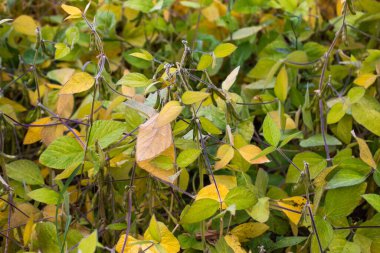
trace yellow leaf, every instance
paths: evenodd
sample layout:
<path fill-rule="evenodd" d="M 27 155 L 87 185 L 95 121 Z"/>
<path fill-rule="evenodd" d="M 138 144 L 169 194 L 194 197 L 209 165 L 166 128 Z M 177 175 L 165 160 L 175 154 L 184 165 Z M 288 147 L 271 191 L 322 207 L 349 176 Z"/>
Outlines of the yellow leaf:
<path fill-rule="evenodd" d="M 236 176 L 224 175 L 214 175 L 215 180 L 218 186 L 219 185 L 221 184 L 226 186 L 229 190 L 237 186 L 237 180 Z M 209 176 L 211 182 L 214 183 L 212 176 Z"/>
<path fill-rule="evenodd" d="M 178 101 L 169 101 L 169 102 L 165 104 L 165 105 L 160 112 L 158 118 L 157 117 L 156 127 L 161 127 L 168 124 L 174 120 L 179 116 L 182 111 L 183 108 L 182 107 Z"/>
<path fill-rule="evenodd" d="M 36 22 L 32 17 L 26 15 L 22 15 L 18 17 L 13 21 L 13 26 L 16 31 L 23 34 L 30 36 L 36 36 L 37 23 Z"/>
<path fill-rule="evenodd" d="M 23 241 L 25 247 L 28 243 L 31 237 L 33 231 L 34 223 L 34 218 L 32 215 L 28 220 L 28 221 L 25 226 L 23 236 Z"/>
<path fill-rule="evenodd" d="M 242 248 L 237 236 L 233 235 L 226 235 L 224 238 L 228 246 L 232 249 L 234 253 L 246 253 L 246 251 Z"/>
<path fill-rule="evenodd" d="M 285 114 L 284 113 L 285 121 L 285 130 L 286 130 L 296 129 L 297 128 L 296 124 L 292 118 L 289 115 Z M 279 111 L 270 111 L 272 112 L 268 112 L 268 113 L 274 121 L 276 123 L 277 127 L 281 129 L 281 121 L 280 116 L 278 112 Z"/>
<path fill-rule="evenodd" d="M 73 111 L 74 105 L 74 96 L 71 94 L 64 94 L 58 96 L 57 105 L 57 114 L 63 118 L 69 118 L 71 115 Z"/>
<path fill-rule="evenodd" d="M 360 154 L 360 158 L 368 165 L 372 168 L 375 169 L 377 168 L 377 165 L 371 152 L 366 142 L 362 139 L 356 136 L 355 132 L 353 130 L 352 133 L 358 143 L 359 147 Z"/>
<path fill-rule="evenodd" d="M 159 114 L 156 114 L 139 127 L 139 132 L 137 136 L 136 153 L 136 161 L 138 162 L 155 158 L 172 145 L 173 141 L 172 136 L 172 132 L 171 128 L 169 124 L 157 128 L 157 121 Z"/>
<path fill-rule="evenodd" d="M 286 198 L 276 202 L 277 204 L 280 208 L 283 213 L 288 217 L 290 221 L 296 225 L 298 224 L 302 216 L 302 212 L 306 203 L 307 203 L 307 199 L 299 196 L 295 196 L 295 197 Z"/>
<path fill-rule="evenodd" d="M 127 243 L 125 247 L 123 252 L 122 251 L 125 239 L 125 235 L 121 235 L 115 247 L 117 252 L 119 253 L 138 253 L 142 252 L 149 253 L 158 253 L 154 247 L 152 247 L 152 243 L 146 242 L 145 243 L 129 235 L 128 238 Z"/>
<path fill-rule="evenodd" d="M 188 105 L 200 102 L 210 96 L 210 94 L 205 92 L 195 91 L 186 91 L 182 96 L 182 102 L 187 105 Z"/>
<path fill-rule="evenodd" d="M 251 164 L 258 164 L 267 163 L 271 161 L 265 156 L 262 156 L 254 160 L 251 159 L 253 159 L 259 154 L 263 151 L 258 147 L 254 145 L 249 144 L 249 145 L 244 146 L 239 149 L 238 150 L 241 155 L 245 160 Z"/>
<path fill-rule="evenodd" d="M 206 198 L 215 200 L 219 202 L 223 202 L 229 191 L 227 187 L 225 185 L 221 184 L 217 184 L 217 190 L 214 183 L 204 187 L 197 193 L 196 200 L 202 199 L 206 199 Z M 227 207 L 225 203 L 222 203 L 222 209 L 224 209 Z M 218 194 L 219 191 L 219 196 Z M 219 198 L 220 195 L 220 200 Z"/>
<path fill-rule="evenodd" d="M 162 222 L 157 222 L 159 233 L 160 241 L 156 241 L 152 236 L 149 229 L 144 233 L 144 240 L 139 240 L 131 236 L 129 236 L 123 253 L 138 253 L 142 252 L 149 253 L 160 253 L 162 248 L 168 253 L 176 253 L 180 251 L 180 246 L 179 242 L 176 238 Z M 115 247 L 117 252 L 121 253 L 125 239 L 125 235 L 122 235 L 119 239 Z M 159 248 L 155 247 L 159 245 Z"/>
<path fill-rule="evenodd" d="M 234 44 L 230 43 L 223 43 L 219 45 L 218 45 L 213 52 L 216 58 L 223 58 L 231 54 L 235 51 L 237 47 Z"/>
<path fill-rule="evenodd" d="M 59 92 L 59 95 L 68 94 L 73 94 L 82 92 L 91 89 L 94 84 L 95 80 L 92 76 L 85 72 L 78 72 L 73 75 L 69 80 L 62 88 Z"/>
<path fill-rule="evenodd" d="M 66 20 L 69 19 L 81 18 L 82 14 L 81 10 L 78 8 L 73 6 L 62 4 L 61 6 L 64 11 L 70 15 L 64 19 Z"/>
<path fill-rule="evenodd" d="M 255 222 L 247 222 L 249 223 L 244 223 L 239 225 L 231 230 L 231 234 L 237 237 L 238 237 L 239 241 L 242 242 L 246 242 L 253 238 L 257 237 L 261 235 L 269 229 L 269 226 L 263 223 Z"/>
<path fill-rule="evenodd" d="M 219 146 L 217 153 L 216 152 L 216 157 L 220 159 L 220 160 L 216 162 L 214 167 L 216 171 L 217 170 L 223 168 L 231 161 L 234 155 L 234 151 L 233 147 L 227 144 L 226 144 Z"/>
<path fill-rule="evenodd" d="M 31 144 L 41 140 L 42 138 L 42 134 L 41 136 L 42 130 L 45 126 L 44 125 L 49 123 L 51 121 L 49 117 L 45 117 L 37 120 L 31 124 L 28 128 L 28 130 L 24 138 L 23 144 L 28 145 L 26 144 Z"/>
<path fill-rule="evenodd" d="M 152 61 L 154 58 L 148 51 L 141 49 L 139 50 L 142 52 L 138 52 L 132 53 L 130 55 L 135 57 L 138 58 L 148 61 Z"/>
<path fill-rule="evenodd" d="M 0 105 L 5 105 L 5 104 L 9 105 L 13 108 L 15 112 L 23 112 L 27 110 L 25 107 L 18 103 L 13 100 L 9 99 L 5 97 L 1 97 L 0 100 Z"/>
<path fill-rule="evenodd" d="M 197 66 L 197 70 L 203 70 L 209 67 L 213 62 L 213 57 L 211 55 L 207 54 L 203 54 L 200 59 Z"/>
<path fill-rule="evenodd" d="M 377 75 L 376 75 L 369 73 L 363 73 L 365 74 L 360 74 L 354 81 L 354 83 L 365 88 L 367 88 L 373 84 L 376 81 Z"/>
<path fill-rule="evenodd" d="M 176 253 L 180 251 L 180 245 L 178 240 L 177 239 L 169 230 L 165 225 L 165 224 L 161 222 L 157 222 L 158 227 L 160 236 L 160 242 L 156 242 L 169 253 Z M 144 240 L 154 240 L 152 236 L 149 232 L 149 230 L 147 230 L 144 235 Z M 158 248 L 156 252 L 160 252 Z"/>
<path fill-rule="evenodd" d="M 283 66 L 277 76 L 275 85 L 274 90 L 276 96 L 279 100 L 283 102 L 286 100 L 288 91 L 288 77 L 287 73 L 286 68 L 287 67 Z"/>

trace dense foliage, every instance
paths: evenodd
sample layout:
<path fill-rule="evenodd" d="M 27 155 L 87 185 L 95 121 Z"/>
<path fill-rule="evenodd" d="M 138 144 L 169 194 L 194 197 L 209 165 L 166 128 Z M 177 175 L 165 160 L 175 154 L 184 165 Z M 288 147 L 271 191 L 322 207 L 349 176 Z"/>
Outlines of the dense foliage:
<path fill-rule="evenodd" d="M 129 252 L 133 253 L 220 252 L 232 253 L 249 252 L 380 252 L 380 174 L 378 170 L 380 159 L 380 49 L 380 3 L 375 0 L 191 0 L 63 1 L 5 1 L 0 1 L 0 234 L 1 252 Z"/>

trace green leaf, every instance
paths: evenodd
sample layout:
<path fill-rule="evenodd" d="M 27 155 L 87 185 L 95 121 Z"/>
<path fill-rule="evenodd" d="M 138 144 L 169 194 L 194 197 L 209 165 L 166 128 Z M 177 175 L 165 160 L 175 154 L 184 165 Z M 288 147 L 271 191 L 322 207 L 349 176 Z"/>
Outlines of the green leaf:
<path fill-rule="evenodd" d="M 145 1 L 137 0 L 127 0 L 129 1 L 124 2 L 124 6 L 134 10 L 141 11 L 141 12 L 148 13 L 154 6 L 153 2 L 150 0 L 143 0 Z"/>
<path fill-rule="evenodd" d="M 234 44 L 228 43 L 222 43 L 215 48 L 213 52 L 216 58 L 223 58 L 228 56 L 233 53 L 236 49 L 237 48 Z"/>
<path fill-rule="evenodd" d="M 186 149 L 179 154 L 177 158 L 177 165 L 182 168 L 186 167 L 192 163 L 197 159 L 201 152 L 201 150 L 197 149 Z"/>
<path fill-rule="evenodd" d="M 344 108 L 344 104 L 340 102 L 339 102 L 335 104 L 334 104 L 329 111 L 327 115 L 327 124 L 333 124 L 339 122 L 344 116 L 346 112 L 346 108 Z"/>
<path fill-rule="evenodd" d="M 378 136 L 380 136 L 380 108 L 379 110 L 380 105 L 375 99 L 367 96 L 363 96 L 363 98 L 361 99 L 356 103 L 352 105 L 352 115 L 356 122 L 368 129 L 370 131 Z"/>
<path fill-rule="evenodd" d="M 39 160 L 41 164 L 51 168 L 58 169 L 64 169 L 74 167 L 78 165 L 83 161 L 84 157 L 84 151 L 80 144 L 79 144 L 75 138 L 70 137 L 66 136 L 63 136 L 58 138 L 50 144 L 46 150 L 42 153 Z"/>
<path fill-rule="evenodd" d="M 190 207 L 190 208 L 184 210 L 184 214 L 180 215 L 182 216 L 180 223 L 183 224 L 196 223 L 204 220 L 212 216 L 217 211 L 221 204 L 217 201 L 212 199 L 202 199 L 195 201 Z"/>
<path fill-rule="evenodd" d="M 378 212 L 380 212 L 380 195 L 376 194 L 365 194 L 361 196 Z"/>
<path fill-rule="evenodd" d="M 268 113 L 264 120 L 263 125 L 263 131 L 264 137 L 267 142 L 273 146 L 277 146 L 280 140 L 281 136 L 281 132 L 274 121 Z"/>
<path fill-rule="evenodd" d="M 200 122 L 202 127 L 202 129 L 211 134 L 213 134 L 217 135 L 222 134 L 222 131 L 211 122 L 211 121 L 204 117 L 199 117 Z"/>
<path fill-rule="evenodd" d="M 284 237 L 277 241 L 273 247 L 271 249 L 275 250 L 277 249 L 286 248 L 294 245 L 298 245 L 299 244 L 307 239 L 307 237 L 295 236 L 293 237 Z"/>
<path fill-rule="evenodd" d="M 324 146 L 324 142 L 322 134 L 316 134 L 306 139 L 301 141 L 300 144 L 301 147 L 305 148 L 309 147 Z M 331 146 L 342 145 L 342 144 L 338 139 L 333 136 L 326 134 L 326 141 L 327 145 Z"/>
<path fill-rule="evenodd" d="M 93 123 L 88 143 L 89 146 L 94 145 L 97 140 L 102 149 L 106 148 L 111 144 L 120 139 L 120 138 L 125 130 L 126 132 L 126 124 L 122 122 L 110 120 L 98 120 Z"/>
<path fill-rule="evenodd" d="M 117 85 L 122 85 L 130 87 L 145 87 L 149 85 L 151 83 L 149 79 L 144 75 L 140 73 L 132 73 L 134 72 L 124 75 L 117 83 Z"/>
<path fill-rule="evenodd" d="M 58 203 L 60 195 L 56 191 L 46 188 L 41 188 L 30 192 L 27 195 L 34 200 L 42 203 L 49 204 L 60 204 Z"/>
<path fill-rule="evenodd" d="M 213 62 L 213 57 L 211 55 L 207 54 L 203 54 L 200 59 L 197 66 L 197 70 L 204 70 L 210 66 Z"/>
<path fill-rule="evenodd" d="M 311 152 L 303 152 L 296 155 L 295 155 L 292 161 L 299 169 L 304 170 L 304 162 L 307 162 L 309 165 L 310 178 L 313 179 L 324 169 L 327 167 L 327 163 L 325 159 L 321 156 L 315 153 Z M 288 172 L 286 178 L 286 183 L 297 183 L 300 177 L 300 172 L 291 164 L 289 167 Z"/>
<path fill-rule="evenodd" d="M 329 190 L 327 192 L 325 200 L 325 206 L 324 210 L 329 219 L 333 220 L 341 217 L 345 217 L 352 213 L 352 212 L 359 204 L 361 199 L 361 195 L 365 192 L 367 186 L 366 182 L 361 184 L 347 187 L 345 187 Z"/>
<path fill-rule="evenodd" d="M 354 87 L 350 89 L 347 95 L 348 98 L 351 104 L 353 104 L 357 102 L 364 96 L 366 91 L 365 88 L 361 87 Z"/>
<path fill-rule="evenodd" d="M 332 227 L 328 222 L 318 215 L 314 216 L 314 217 L 316 229 L 318 232 L 319 237 L 322 248 L 324 250 L 328 247 L 333 238 L 334 232 L 334 231 Z M 320 252 L 317 240 L 315 235 L 313 235 L 312 240 L 311 247 L 311 251 L 314 252 Z"/>
<path fill-rule="evenodd" d="M 227 195 L 224 201 L 228 206 L 234 205 L 236 206 L 236 210 L 241 210 L 246 209 L 253 206 L 257 201 L 257 195 L 254 191 L 254 190 L 247 187 L 242 186 L 238 186 L 230 190 Z"/>
<path fill-rule="evenodd" d="M 267 189 L 268 187 L 269 177 L 268 173 L 261 168 L 259 168 L 256 178 L 255 183 L 256 189 L 257 187 L 259 197 L 263 197 L 266 196 Z"/>
<path fill-rule="evenodd" d="M 151 236 L 155 241 L 159 242 L 161 241 L 161 237 L 160 230 L 158 223 L 154 215 L 153 215 L 150 221 L 149 226 L 147 230 L 148 230 Z"/>
<path fill-rule="evenodd" d="M 59 243 L 58 245 L 57 236 L 57 230 L 54 224 L 50 222 L 38 222 L 35 229 L 38 240 L 38 247 L 41 252 L 46 253 L 55 253 L 60 252 Z"/>
<path fill-rule="evenodd" d="M 371 172 L 371 168 L 369 166 L 359 159 L 353 158 L 346 158 L 339 163 L 339 165 L 335 171 L 337 171 L 329 180 L 325 188 L 331 189 L 359 184 L 365 181 Z"/>
<path fill-rule="evenodd" d="M 29 160 L 17 160 L 15 161 L 10 163 L 6 165 L 6 172 L 8 177 L 20 182 L 25 183 L 29 185 L 40 185 L 44 184 L 44 180 L 41 174 L 41 172 L 38 166 L 33 162 Z"/>
<path fill-rule="evenodd" d="M 270 213 L 269 206 L 269 198 L 267 197 L 261 197 L 263 198 L 259 198 L 257 203 L 251 208 L 245 211 L 255 220 L 262 223 L 268 221 Z"/>
<path fill-rule="evenodd" d="M 70 48 L 64 43 L 56 43 L 54 46 L 56 50 L 55 49 L 55 54 L 54 58 L 57 59 L 59 59 L 64 57 L 70 53 Z"/>
<path fill-rule="evenodd" d="M 280 143 L 279 147 L 283 147 L 284 146 L 292 140 L 296 138 L 300 138 L 304 135 L 303 134 L 302 132 L 295 132 L 295 133 L 287 135 L 286 136 L 281 142 L 281 145 Z"/>
<path fill-rule="evenodd" d="M 167 156 L 163 155 L 160 155 L 156 157 L 151 161 L 152 165 L 153 165 L 161 169 L 168 170 L 172 169 L 173 167 L 173 162 L 171 158 Z"/>
<path fill-rule="evenodd" d="M 90 235 L 85 238 L 82 239 L 79 244 L 78 247 L 79 252 L 84 253 L 94 253 L 96 249 L 98 240 L 97 235 L 97 230 L 94 230 Z"/>
<path fill-rule="evenodd" d="M 285 66 L 283 66 L 277 76 L 275 85 L 274 90 L 276 96 L 279 100 L 283 102 L 286 100 L 288 92 L 288 76 L 287 71 Z"/>
<path fill-rule="evenodd" d="M 67 43 L 72 46 L 76 43 L 77 43 L 80 37 L 80 33 L 78 27 L 74 26 L 70 26 L 65 32 L 65 34 L 67 41 Z"/>

